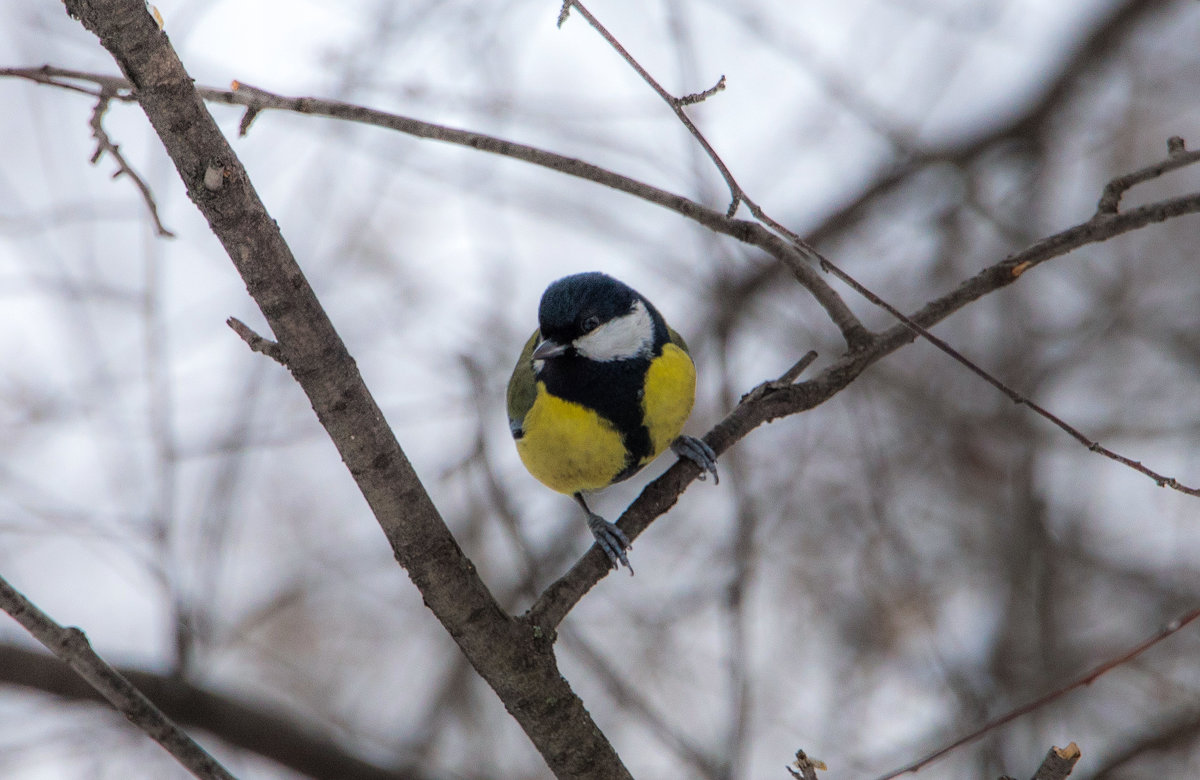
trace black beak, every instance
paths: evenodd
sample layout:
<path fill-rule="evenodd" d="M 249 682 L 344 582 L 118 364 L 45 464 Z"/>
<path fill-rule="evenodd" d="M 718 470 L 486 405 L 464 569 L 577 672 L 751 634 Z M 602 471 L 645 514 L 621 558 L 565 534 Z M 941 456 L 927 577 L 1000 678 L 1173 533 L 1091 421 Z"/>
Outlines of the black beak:
<path fill-rule="evenodd" d="M 550 339 L 546 339 L 539 343 L 533 351 L 531 356 L 533 360 L 543 360 L 564 355 L 568 349 L 568 346 L 560 344 Z"/>

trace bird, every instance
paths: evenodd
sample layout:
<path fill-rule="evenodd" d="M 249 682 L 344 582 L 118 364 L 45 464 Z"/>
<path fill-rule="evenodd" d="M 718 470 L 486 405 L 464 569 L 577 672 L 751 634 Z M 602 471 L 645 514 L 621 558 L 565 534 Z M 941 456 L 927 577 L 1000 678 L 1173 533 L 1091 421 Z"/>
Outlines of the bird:
<path fill-rule="evenodd" d="M 696 369 L 683 338 L 669 326 L 651 302 L 628 285 L 600 271 L 572 274 L 549 284 L 538 307 L 538 327 L 525 344 L 507 386 L 507 410 L 511 433 L 522 463 L 535 478 L 553 490 L 573 497 L 585 513 L 588 527 L 614 570 L 623 565 L 633 574 L 626 551 L 631 543 L 623 531 L 588 508 L 584 495 L 629 478 L 668 449 L 700 466 L 700 480 L 710 473 L 719 482 L 714 450 L 703 440 L 680 434 L 695 402 Z"/>

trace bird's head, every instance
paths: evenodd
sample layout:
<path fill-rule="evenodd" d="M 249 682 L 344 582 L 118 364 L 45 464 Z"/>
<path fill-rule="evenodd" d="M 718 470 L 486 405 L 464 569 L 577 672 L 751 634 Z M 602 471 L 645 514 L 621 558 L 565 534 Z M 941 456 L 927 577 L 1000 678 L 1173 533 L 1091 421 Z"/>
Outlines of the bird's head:
<path fill-rule="evenodd" d="M 632 288 L 598 271 L 568 276 L 551 284 L 544 293 L 539 308 L 539 323 L 542 340 L 535 348 L 532 356 L 534 360 L 547 360 L 564 356 L 577 356 L 600 362 L 649 357 L 667 340 L 667 330 L 662 318 L 650 303 Z"/>

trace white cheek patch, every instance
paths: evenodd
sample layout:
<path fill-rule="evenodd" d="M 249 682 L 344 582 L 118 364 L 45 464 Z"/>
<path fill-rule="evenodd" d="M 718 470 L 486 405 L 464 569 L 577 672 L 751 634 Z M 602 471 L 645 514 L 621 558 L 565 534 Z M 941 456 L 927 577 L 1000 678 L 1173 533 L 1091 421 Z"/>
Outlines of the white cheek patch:
<path fill-rule="evenodd" d="M 590 359 L 603 362 L 631 358 L 641 355 L 650 355 L 653 343 L 653 323 L 649 313 L 641 301 L 636 301 L 629 313 L 613 319 L 587 334 L 575 340 L 574 345 L 580 354 Z"/>

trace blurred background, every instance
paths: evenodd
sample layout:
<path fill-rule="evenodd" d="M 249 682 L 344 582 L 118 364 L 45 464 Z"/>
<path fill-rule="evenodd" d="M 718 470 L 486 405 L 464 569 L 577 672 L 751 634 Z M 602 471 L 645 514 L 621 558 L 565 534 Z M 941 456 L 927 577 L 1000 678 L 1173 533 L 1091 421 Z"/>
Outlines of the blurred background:
<path fill-rule="evenodd" d="M 3 78 L 0 96 L 0 573 L 62 623 L 81 626 L 107 660 L 258 707 L 368 762 L 437 778 L 545 778 L 544 763 L 422 604 L 297 386 L 280 366 L 250 351 L 223 323 L 230 315 L 266 327 L 136 106 L 114 104 L 103 126 L 151 187 L 172 240 L 158 237 L 136 188 L 107 157 L 90 166 L 92 97 Z M 828 779 L 879 776 L 1116 655 L 1200 602 L 1200 505 L 1083 448 L 920 342 L 882 361 L 826 405 L 759 429 L 723 456 L 721 485 L 697 484 L 634 545 L 635 578 L 609 576 L 564 621 L 558 646 L 564 672 L 637 778 L 781 778 L 797 747 L 829 764 Z M 740 0 L 596 0 L 591 9 L 674 95 L 700 91 L 726 76 L 728 89 L 690 111 L 752 198 L 877 292 L 907 312 L 1032 241 L 1090 218 L 1105 181 L 1163 158 L 1173 134 L 1200 145 L 1200 5 L 1192 0 Z M 524 472 L 506 429 L 503 388 L 547 282 L 573 271 L 603 269 L 644 292 L 688 339 L 701 375 L 691 434 L 705 433 L 755 384 L 777 376 L 810 348 L 831 362 L 843 345 L 821 308 L 769 257 L 629 196 L 510 160 L 327 119 L 266 112 L 234 146 L 455 535 L 505 607 L 519 614 L 591 544 L 577 509 Z M 492 134 L 580 158 L 725 210 L 728 190 L 668 109 L 576 14 L 559 30 L 551 1 L 158 2 L 168 34 L 198 83 L 226 89 L 233 79 L 283 94 L 328 97 Z M 953 316 L 936 332 L 990 371 L 1113 449 L 1193 486 L 1200 483 L 1200 219 L 1186 216 L 1059 258 Z M 1080 744 L 1076 777 L 1182 777 L 1200 774 L 1200 637 L 1192 626 L 1084 688 L 953 753 L 921 777 L 1030 776 L 1050 745 Z M 106 708 L 50 695 L 17 666 L 35 644 L 9 618 L 0 619 L 0 777 L 21 778 L 183 777 L 182 768 Z M 111 57 L 54 2 L 0 6 L 0 66 L 54 65 L 116 75 Z M 192 731 L 241 777 L 289 778 L 296 772 L 198 727 Z M 1200 189 L 1196 168 L 1136 188 L 1126 205 Z M 593 504 L 614 519 L 667 458 Z M 889 317 L 839 286 L 869 326 L 889 327 Z M 231 139 L 242 112 L 210 106 Z"/>

